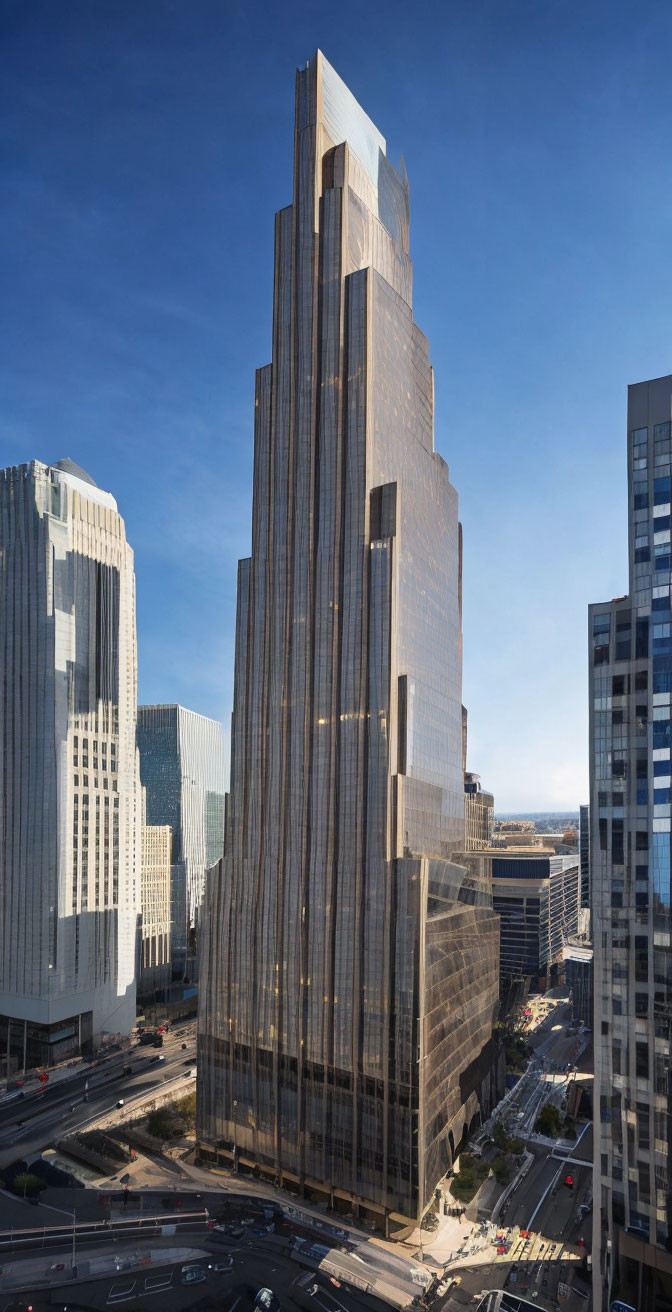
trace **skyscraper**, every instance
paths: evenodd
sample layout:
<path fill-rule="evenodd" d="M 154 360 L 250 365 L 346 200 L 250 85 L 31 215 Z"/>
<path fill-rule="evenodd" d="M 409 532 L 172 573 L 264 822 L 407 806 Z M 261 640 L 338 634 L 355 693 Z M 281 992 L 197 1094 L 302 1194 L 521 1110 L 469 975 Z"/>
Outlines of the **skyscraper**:
<path fill-rule="evenodd" d="M 49 1063 L 100 1040 L 105 1034 L 128 1033 L 135 1021 L 135 962 L 139 893 L 140 794 L 135 739 L 137 673 L 133 555 L 114 499 L 67 459 L 51 467 L 37 461 L 0 471 L 0 895 L 0 1054 L 12 1068 Z"/>
<path fill-rule="evenodd" d="M 450 860 L 464 845 L 461 682 L 460 553 L 457 496 L 433 441 L 433 382 L 426 340 L 412 320 L 408 181 L 387 161 L 384 139 L 320 52 L 297 74 L 293 204 L 276 215 L 273 362 L 257 372 L 252 557 L 239 563 L 231 792 L 224 858 L 209 883 L 201 968 L 198 1128 L 202 1157 L 246 1162 L 345 1209 L 360 1207 L 381 1223 L 422 1212 L 469 1124 L 492 1099 L 491 1025 L 497 1002 L 498 928 L 487 881 Z"/>
<path fill-rule="evenodd" d="M 149 826 L 171 826 L 171 949 L 173 965 L 184 969 L 189 958 L 189 970 L 194 967 L 194 933 L 198 927 L 206 870 L 221 857 L 223 850 L 224 822 L 225 770 L 222 730 L 218 722 L 177 705 L 139 706 L 137 738 L 140 755 L 141 781 L 146 790 L 146 819 Z"/>
<path fill-rule="evenodd" d="M 671 1132 L 670 1052 L 672 1017 L 672 984 L 670 886 L 670 834 L 672 645 L 670 517 L 672 458 L 670 430 L 672 375 L 631 386 L 628 399 L 629 595 L 590 607 L 590 866 L 594 952 L 596 1094 L 594 1247 L 595 1307 L 600 1307 L 603 1293 L 636 1306 L 640 1312 L 657 1307 L 656 1296 L 672 1297 Z"/>
<path fill-rule="evenodd" d="M 141 837 L 141 905 L 142 921 L 137 992 L 139 998 L 152 998 L 157 990 L 165 990 L 171 982 L 170 926 L 171 904 L 171 835 L 170 826 L 150 826 L 143 823 Z"/>

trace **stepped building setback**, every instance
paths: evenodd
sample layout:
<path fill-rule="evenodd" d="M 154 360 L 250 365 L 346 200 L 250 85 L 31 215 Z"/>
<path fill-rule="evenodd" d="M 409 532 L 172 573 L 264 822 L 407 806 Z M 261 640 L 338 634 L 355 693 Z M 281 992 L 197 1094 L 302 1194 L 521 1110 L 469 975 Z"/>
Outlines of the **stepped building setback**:
<path fill-rule="evenodd" d="M 413 321 L 408 182 L 388 161 L 384 139 L 320 52 L 297 74 L 293 203 L 276 216 L 272 363 L 258 371 L 256 382 L 252 556 L 239 564 L 231 780 L 224 858 L 209 877 L 201 959 L 197 1131 L 202 1160 L 258 1168 L 262 1175 L 346 1211 L 357 1210 L 383 1229 L 415 1219 L 424 1211 L 469 1127 L 488 1113 L 497 1092 L 492 1027 L 498 998 L 498 922 L 477 856 L 467 869 L 452 858 L 465 848 L 461 688 L 461 543 L 457 499 L 445 462 L 433 447 L 433 381 L 426 340 Z"/>

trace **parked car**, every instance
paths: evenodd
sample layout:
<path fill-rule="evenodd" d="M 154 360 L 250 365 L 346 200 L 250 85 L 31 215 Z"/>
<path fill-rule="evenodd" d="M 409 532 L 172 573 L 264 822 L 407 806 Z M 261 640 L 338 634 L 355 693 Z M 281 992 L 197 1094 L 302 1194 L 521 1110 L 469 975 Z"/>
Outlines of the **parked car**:
<path fill-rule="evenodd" d="M 186 1264 L 181 1268 L 180 1279 L 182 1284 L 187 1285 L 203 1282 L 207 1280 L 207 1272 L 199 1263 Z"/>

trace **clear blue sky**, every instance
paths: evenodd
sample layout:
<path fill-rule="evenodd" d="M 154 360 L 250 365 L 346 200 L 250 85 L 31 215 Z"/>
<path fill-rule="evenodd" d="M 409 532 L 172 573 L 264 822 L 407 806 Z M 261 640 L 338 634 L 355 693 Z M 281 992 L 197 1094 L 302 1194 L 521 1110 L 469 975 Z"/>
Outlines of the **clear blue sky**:
<path fill-rule="evenodd" d="M 465 534 L 464 697 L 470 713 L 470 761 L 503 810 L 575 807 L 587 797 L 586 604 L 626 591 L 625 414 L 626 384 L 672 371 L 670 5 L 573 0 L 444 0 L 440 3 L 238 4 L 209 0 L 2 0 L 3 198 L 1 226 L 4 293 L 0 465 L 69 455 L 117 497 L 136 556 L 141 700 L 180 702 L 229 723 L 237 557 L 249 554 L 254 368 L 270 359 L 273 214 L 290 201 L 294 70 L 320 46 L 386 137 L 393 160 L 403 152 L 410 180 L 416 321 L 429 337 L 436 379 L 436 441 L 459 492 Z"/>

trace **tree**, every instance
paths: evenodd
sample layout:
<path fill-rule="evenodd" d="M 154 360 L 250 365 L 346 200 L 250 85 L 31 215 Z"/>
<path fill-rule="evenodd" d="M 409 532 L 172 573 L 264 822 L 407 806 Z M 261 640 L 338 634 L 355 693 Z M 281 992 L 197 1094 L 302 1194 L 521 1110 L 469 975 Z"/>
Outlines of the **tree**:
<path fill-rule="evenodd" d="M 535 1125 L 535 1130 L 539 1133 L 549 1137 L 557 1137 L 560 1133 L 562 1122 L 561 1114 L 555 1106 L 550 1102 L 545 1104 L 538 1116 Z"/>
<path fill-rule="evenodd" d="M 25 1172 L 16 1176 L 13 1181 L 11 1187 L 16 1194 L 22 1197 L 34 1197 L 47 1187 L 47 1183 L 39 1177 L 29 1172 Z"/>

